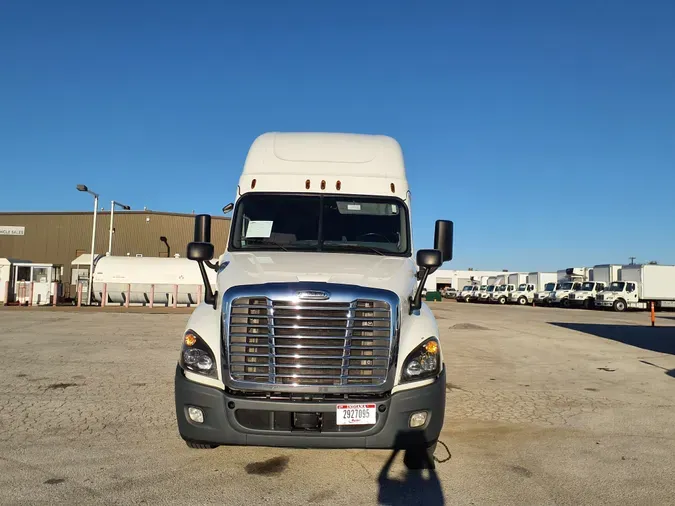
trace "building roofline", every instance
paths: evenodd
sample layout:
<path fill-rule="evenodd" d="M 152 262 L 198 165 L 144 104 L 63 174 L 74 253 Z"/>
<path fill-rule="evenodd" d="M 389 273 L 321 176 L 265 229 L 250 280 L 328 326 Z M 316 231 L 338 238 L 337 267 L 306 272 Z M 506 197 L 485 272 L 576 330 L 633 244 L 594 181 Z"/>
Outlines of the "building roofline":
<path fill-rule="evenodd" d="M 0 216 L 36 215 L 50 215 L 54 216 L 61 215 L 92 215 L 93 211 L 11 211 L 1 212 L 0 210 Z M 195 217 L 197 214 L 188 213 L 168 212 L 162 211 L 140 210 L 121 210 L 115 211 L 115 215 L 134 214 L 142 215 L 146 214 L 175 216 L 184 217 Z M 230 220 L 230 217 L 213 215 L 211 219 L 226 220 Z M 105 211 L 98 211 L 97 215 L 106 215 L 111 214 L 109 210 Z"/>

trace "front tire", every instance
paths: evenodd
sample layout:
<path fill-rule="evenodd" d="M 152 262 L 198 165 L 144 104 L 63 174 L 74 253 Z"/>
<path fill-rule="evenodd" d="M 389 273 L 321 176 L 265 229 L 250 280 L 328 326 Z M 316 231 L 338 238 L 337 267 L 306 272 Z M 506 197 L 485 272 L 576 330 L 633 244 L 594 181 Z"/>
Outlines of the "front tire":
<path fill-rule="evenodd" d="M 523 296 L 521 296 L 517 301 L 519 305 L 526 305 L 527 303 L 527 298 Z"/>
<path fill-rule="evenodd" d="M 218 447 L 218 445 L 212 444 L 208 444 L 198 443 L 191 441 L 186 440 L 185 442 L 188 447 L 192 449 L 213 449 Z"/>
<path fill-rule="evenodd" d="M 584 301 L 584 308 L 587 309 L 593 309 L 594 307 L 594 300 L 590 298 Z"/>
<path fill-rule="evenodd" d="M 498 299 L 499 304 L 503 305 L 506 304 L 507 300 L 506 297 L 500 297 L 499 300 Z"/>
<path fill-rule="evenodd" d="M 561 307 L 565 308 L 569 308 L 570 307 L 570 303 L 568 298 L 563 298 L 560 303 Z"/>
<path fill-rule="evenodd" d="M 404 458 L 404 464 L 408 470 L 420 470 L 424 469 L 435 470 L 435 465 L 434 454 L 437 446 L 437 442 L 434 442 L 433 444 L 425 448 L 410 448 L 405 451 Z"/>
<path fill-rule="evenodd" d="M 614 311 L 619 312 L 624 312 L 626 309 L 626 302 L 621 299 L 614 301 L 613 307 Z"/>

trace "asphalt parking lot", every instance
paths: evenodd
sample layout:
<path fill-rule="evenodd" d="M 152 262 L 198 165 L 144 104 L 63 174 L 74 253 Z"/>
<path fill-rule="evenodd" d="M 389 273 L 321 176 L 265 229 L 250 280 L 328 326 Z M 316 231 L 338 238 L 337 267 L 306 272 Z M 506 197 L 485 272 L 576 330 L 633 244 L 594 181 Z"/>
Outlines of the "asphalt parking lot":
<path fill-rule="evenodd" d="M 378 504 L 570 504 L 666 504 L 675 496 L 675 344 L 675 313 L 659 315 L 656 328 L 649 328 L 649 314 L 520 307 L 482 306 L 447 302 L 433 304 L 440 328 L 447 369 L 447 411 L 442 439 L 452 456 L 438 465 L 435 471 L 407 472 L 398 454 L 389 466 L 390 451 L 318 450 L 225 447 L 202 451 L 188 449 L 177 434 L 173 402 L 173 376 L 181 333 L 189 315 L 43 310 L 7 309 L 0 311 L 0 384 L 0 504 Z M 445 460 L 448 454 L 440 444 L 435 457 Z"/>

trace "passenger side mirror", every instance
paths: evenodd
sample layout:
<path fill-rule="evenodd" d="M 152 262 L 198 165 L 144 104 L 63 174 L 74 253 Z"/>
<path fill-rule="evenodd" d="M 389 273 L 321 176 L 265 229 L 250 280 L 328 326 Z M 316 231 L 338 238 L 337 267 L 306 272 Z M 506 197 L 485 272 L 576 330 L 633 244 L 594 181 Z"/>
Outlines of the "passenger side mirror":
<path fill-rule="evenodd" d="M 444 220 L 437 220 L 435 224 L 434 245 L 434 249 L 439 250 L 442 256 L 442 262 L 451 260 L 453 256 L 453 246 L 454 224 L 452 221 Z"/>
<path fill-rule="evenodd" d="M 426 249 L 417 251 L 417 264 L 420 269 L 418 274 L 419 282 L 416 293 L 409 300 L 410 307 L 409 314 L 421 308 L 421 298 L 425 283 L 429 274 L 433 272 L 442 265 L 442 255 L 441 251 L 434 249 Z"/>

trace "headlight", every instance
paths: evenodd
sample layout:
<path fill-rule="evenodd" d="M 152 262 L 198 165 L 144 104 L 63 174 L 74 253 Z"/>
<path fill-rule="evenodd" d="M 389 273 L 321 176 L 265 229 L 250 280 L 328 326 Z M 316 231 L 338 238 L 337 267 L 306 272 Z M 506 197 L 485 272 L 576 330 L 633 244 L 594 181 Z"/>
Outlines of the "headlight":
<path fill-rule="evenodd" d="M 179 362 L 181 367 L 186 370 L 199 374 L 212 377 L 217 377 L 215 358 L 212 351 L 202 338 L 192 331 L 188 330 L 184 335 Z"/>
<path fill-rule="evenodd" d="M 402 381 L 415 381 L 429 378 L 437 376 L 440 372 L 440 348 L 438 340 L 433 336 L 425 341 L 411 352 L 406 359 L 403 365 L 402 376 Z"/>

